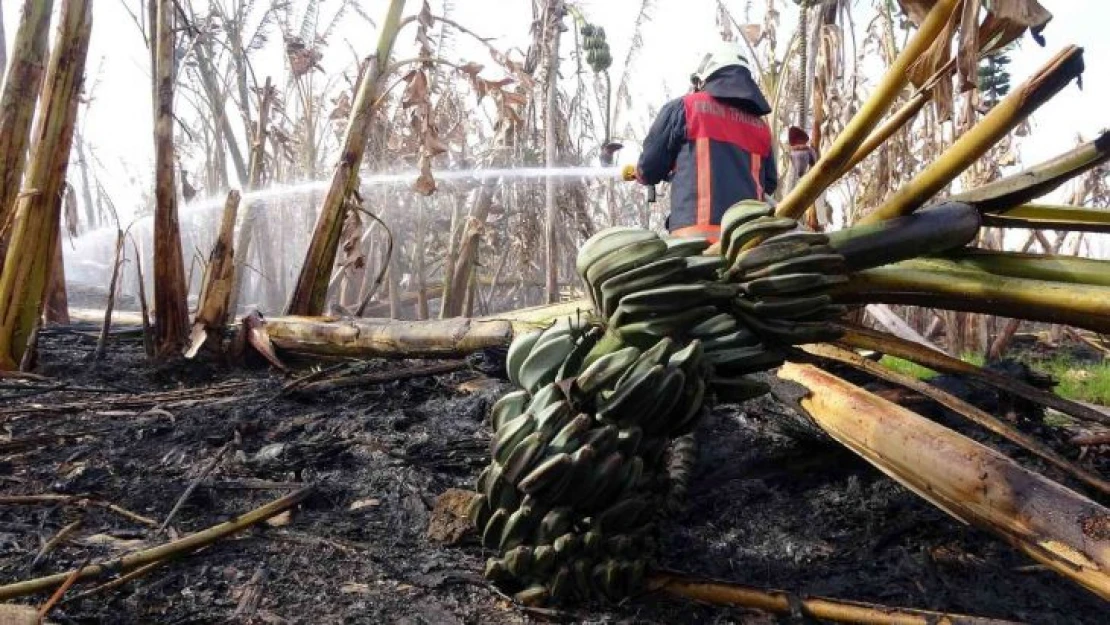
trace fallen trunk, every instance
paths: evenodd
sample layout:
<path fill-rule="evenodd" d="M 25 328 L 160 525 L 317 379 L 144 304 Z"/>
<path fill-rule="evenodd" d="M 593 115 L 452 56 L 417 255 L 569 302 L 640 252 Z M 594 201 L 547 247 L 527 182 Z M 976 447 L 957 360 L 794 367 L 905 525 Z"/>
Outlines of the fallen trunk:
<path fill-rule="evenodd" d="M 827 433 L 894 479 L 959 520 L 984 528 L 1048 567 L 1110 601 L 1110 510 L 1044 477 L 1027 470 L 1005 456 L 891 402 L 867 392 L 813 366 L 788 363 L 779 372 L 780 378 L 799 383 L 810 392 L 799 400 L 801 408 Z"/>
<path fill-rule="evenodd" d="M 490 348 L 507 347 L 515 335 L 546 325 L 556 318 L 585 315 L 591 308 L 583 299 L 559 304 L 540 306 L 482 318 L 456 318 L 441 320 L 415 321 L 363 318 L 278 317 L 265 319 L 265 329 L 274 345 L 280 349 L 304 355 L 361 358 L 383 357 L 392 358 L 441 358 L 458 357 Z"/>
<path fill-rule="evenodd" d="M 305 317 L 284 317 L 265 320 L 265 329 L 276 348 L 296 353 L 322 356 L 367 358 L 372 357 L 436 358 L 458 357 L 484 349 L 507 346 L 513 338 L 513 324 L 506 320 L 480 320 L 464 318 L 430 321 L 400 321 L 385 319 L 325 319 Z"/>

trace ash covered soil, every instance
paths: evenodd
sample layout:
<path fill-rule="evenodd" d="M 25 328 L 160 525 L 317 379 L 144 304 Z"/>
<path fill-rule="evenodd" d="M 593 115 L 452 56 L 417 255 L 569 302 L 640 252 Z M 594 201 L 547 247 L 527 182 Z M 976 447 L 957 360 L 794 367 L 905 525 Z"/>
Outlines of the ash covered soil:
<path fill-rule="evenodd" d="M 548 620 L 656 623 L 807 622 L 800 617 L 771 617 L 744 610 L 702 606 L 658 596 L 642 596 L 618 605 L 581 606 L 570 612 L 540 614 L 521 609 L 488 585 L 480 575 L 487 554 L 471 533 L 452 544 L 429 537 L 429 525 L 444 526 L 434 512 L 438 496 L 453 488 L 469 489 L 486 461 L 490 431 L 483 421 L 492 402 L 509 388 L 477 360 L 458 372 L 311 393 L 281 394 L 290 377 L 256 363 L 248 368 L 206 363 L 147 364 L 136 338 L 117 338 L 101 363 L 87 362 L 96 340 L 79 332 L 55 332 L 43 336 L 39 372 L 71 388 L 43 393 L 45 384 L 0 383 L 0 495 L 71 494 L 108 502 L 161 524 L 181 495 L 226 444 L 231 446 L 177 514 L 165 534 L 110 509 L 53 502 L 0 506 L 0 585 L 67 570 L 87 560 L 114 557 L 219 524 L 313 482 L 318 490 L 288 517 L 259 525 L 157 568 L 141 578 L 86 598 L 76 596 L 104 580 L 75 585 L 51 617 L 59 623 L 512 623 Z M 991 537 L 947 517 L 848 452 L 824 441 L 787 435 L 775 404 L 762 398 L 742 406 L 718 406 L 699 430 L 700 456 L 684 511 L 665 521 L 661 564 L 683 572 L 811 594 L 1041 623 L 1105 623 L 1107 605 Z M 65 542 L 30 568 L 44 542 L 78 519 L 81 523 Z M 359 365 L 366 371 L 392 371 L 429 363 L 373 361 Z M 17 600 L 41 606 L 48 592 Z"/>

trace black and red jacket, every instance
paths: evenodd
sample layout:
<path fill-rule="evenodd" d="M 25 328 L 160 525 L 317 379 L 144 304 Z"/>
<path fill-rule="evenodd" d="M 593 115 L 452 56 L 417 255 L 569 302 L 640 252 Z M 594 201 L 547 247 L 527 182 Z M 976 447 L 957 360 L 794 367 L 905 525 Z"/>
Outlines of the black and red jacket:
<path fill-rule="evenodd" d="M 762 117 L 770 112 L 770 108 L 745 67 L 734 66 L 721 69 L 707 80 L 702 90 L 669 102 L 663 107 L 645 139 L 637 170 L 638 182 L 654 185 L 669 178 L 671 213 L 667 220 L 667 229 L 677 236 L 705 236 L 716 242 L 722 216 L 729 207 L 744 199 L 763 199 L 764 194 L 773 194 L 778 182 L 770 129 Z"/>

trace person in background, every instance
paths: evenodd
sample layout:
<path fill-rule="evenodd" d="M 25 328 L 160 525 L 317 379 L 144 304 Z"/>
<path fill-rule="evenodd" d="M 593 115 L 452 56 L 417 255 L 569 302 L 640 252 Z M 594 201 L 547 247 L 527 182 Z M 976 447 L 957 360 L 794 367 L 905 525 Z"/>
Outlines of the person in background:
<path fill-rule="evenodd" d="M 745 199 L 763 200 L 775 192 L 778 180 L 769 126 L 763 118 L 772 110 L 752 77 L 740 42 L 721 42 L 715 49 L 704 56 L 697 70 L 691 77 L 692 89 L 689 94 L 666 103 L 660 111 L 644 141 L 638 165 L 625 167 L 624 177 L 649 186 L 669 180 L 671 212 L 666 221 L 667 230 L 674 236 L 702 236 L 715 243 L 720 236 L 720 219 L 729 207 Z"/>

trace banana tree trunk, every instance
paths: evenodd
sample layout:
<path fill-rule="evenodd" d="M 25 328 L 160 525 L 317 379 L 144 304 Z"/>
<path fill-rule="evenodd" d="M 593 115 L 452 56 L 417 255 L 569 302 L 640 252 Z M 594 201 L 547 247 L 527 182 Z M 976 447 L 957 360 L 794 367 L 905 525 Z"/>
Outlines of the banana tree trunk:
<path fill-rule="evenodd" d="M 35 109 L 41 89 L 53 0 L 24 0 L 20 23 L 13 44 L 13 54 L 10 67 L 0 100 L 0 271 L 4 266 L 7 235 L 14 226 L 10 220 L 14 218 L 16 198 L 19 191 L 27 158 L 27 152 Z"/>
<path fill-rule="evenodd" d="M 57 199 L 64 183 L 74 131 L 77 99 L 83 78 L 92 24 L 91 0 L 67 0 L 63 3 L 57 41 L 51 57 L 37 121 L 33 134 L 33 150 L 24 187 L 16 202 L 15 221 L 4 269 L 0 274 L 0 370 L 14 370 L 22 359 L 35 324 L 42 313 L 45 292 L 54 255 L 53 244 L 59 233 L 61 204 Z"/>
<path fill-rule="evenodd" d="M 188 358 L 192 358 L 206 341 L 220 342 L 227 323 L 229 311 L 228 306 L 233 281 L 235 251 L 233 247 L 234 230 L 241 194 L 233 190 L 227 196 L 218 237 L 211 251 L 190 338 L 190 345 L 184 354 Z"/>
<path fill-rule="evenodd" d="M 155 61 L 154 74 L 156 78 L 154 142 L 155 152 L 154 272 L 155 340 L 157 355 L 164 358 L 177 353 L 189 334 L 187 299 L 188 287 L 186 282 L 178 217 L 174 162 L 174 115 L 173 110 L 175 71 L 174 7 L 172 0 L 158 0 L 155 39 Z"/>
<path fill-rule="evenodd" d="M 359 87 L 348 126 L 341 156 L 326 196 L 301 270 L 287 310 L 289 315 L 318 315 L 323 311 L 332 268 L 335 260 L 347 200 L 357 185 L 359 168 L 372 127 L 381 82 L 384 78 L 395 39 L 399 29 L 404 0 L 391 0 L 386 17 L 382 24 L 376 53 Z"/>
<path fill-rule="evenodd" d="M 891 402 L 878 397 L 813 366 L 788 363 L 779 371 L 779 377 L 802 385 L 809 393 L 800 399 L 800 407 L 827 433 L 895 480 L 955 518 L 991 532 L 1039 562 L 1104 599 L 1110 601 L 1110 510 L 1051 480 L 1027 470 L 1001 454 Z"/>

